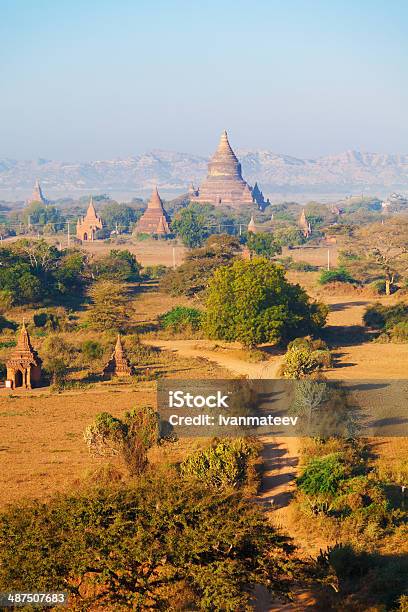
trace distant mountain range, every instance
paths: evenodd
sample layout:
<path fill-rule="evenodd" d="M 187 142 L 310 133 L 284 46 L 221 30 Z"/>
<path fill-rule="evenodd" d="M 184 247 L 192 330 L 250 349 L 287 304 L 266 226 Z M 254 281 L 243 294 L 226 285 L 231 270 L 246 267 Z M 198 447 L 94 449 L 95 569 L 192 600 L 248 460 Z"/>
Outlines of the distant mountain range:
<path fill-rule="evenodd" d="M 186 191 L 191 183 L 199 184 L 206 174 L 208 160 L 200 156 L 175 152 L 158 150 L 125 159 L 84 162 L 64 162 L 41 159 L 34 161 L 19 161 L 11 159 L 0 159 L 0 200 L 6 192 L 10 199 L 24 199 L 31 193 L 35 178 L 40 179 L 46 197 L 74 196 L 84 193 L 113 193 L 117 192 L 141 195 L 147 193 L 156 183 L 164 194 L 180 194 Z M 408 191 L 408 155 L 393 155 L 348 151 L 315 159 L 303 159 L 275 153 L 268 150 L 251 151 L 247 150 L 236 150 L 242 164 L 244 178 L 252 185 L 257 181 L 264 193 L 272 197 L 277 193 L 295 194 L 300 193 L 351 193 L 364 190 L 368 193 L 387 193 L 394 190 Z"/>

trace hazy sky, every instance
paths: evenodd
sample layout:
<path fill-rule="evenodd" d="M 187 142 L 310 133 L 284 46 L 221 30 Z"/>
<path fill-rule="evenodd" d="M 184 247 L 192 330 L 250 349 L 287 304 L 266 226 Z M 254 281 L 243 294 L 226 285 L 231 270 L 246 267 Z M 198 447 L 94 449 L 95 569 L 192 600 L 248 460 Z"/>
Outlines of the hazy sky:
<path fill-rule="evenodd" d="M 0 0 L 0 157 L 78 160 L 124 157 L 155 149 L 168 149 L 208 155 L 215 148 L 221 129 L 227 128 L 234 148 L 267 148 L 280 153 L 312 157 L 349 149 L 408 154 L 408 3 L 404 0 L 254 0 L 250 1 L 176 0 Z"/>

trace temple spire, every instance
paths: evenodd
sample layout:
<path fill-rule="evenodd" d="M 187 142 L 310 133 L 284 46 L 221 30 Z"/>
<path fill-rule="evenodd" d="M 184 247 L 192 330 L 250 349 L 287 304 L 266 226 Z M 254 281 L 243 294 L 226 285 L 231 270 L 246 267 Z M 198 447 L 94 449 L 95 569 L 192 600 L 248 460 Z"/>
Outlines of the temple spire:
<path fill-rule="evenodd" d="M 24 318 L 23 321 L 17 343 L 16 348 L 17 349 L 21 351 L 32 351 L 32 348 L 30 339 L 28 331 L 25 322 Z"/>
<path fill-rule="evenodd" d="M 93 196 L 91 194 L 88 207 L 86 215 L 86 217 L 90 217 L 90 216 L 94 217 L 98 216 L 97 215 L 93 200 Z"/>
<path fill-rule="evenodd" d="M 145 211 L 135 226 L 134 233 L 144 233 L 154 235 L 163 235 L 170 234 L 170 229 L 169 227 L 170 219 L 164 208 L 163 203 L 156 186 L 153 191 Z"/>
<path fill-rule="evenodd" d="M 253 214 L 252 213 L 251 218 L 247 229 L 248 233 L 256 233 L 256 227 Z"/>
<path fill-rule="evenodd" d="M 118 376 L 118 377 L 131 375 L 133 370 L 129 363 L 124 350 L 120 334 L 118 334 L 114 350 L 109 361 L 105 367 L 103 371 L 104 375 L 111 376 Z"/>
<path fill-rule="evenodd" d="M 242 170 L 241 165 L 229 142 L 227 131 L 225 129 L 221 134 L 218 146 L 215 152 L 212 156 L 208 164 L 208 171 L 207 176 L 196 193 L 190 196 L 190 201 L 217 205 L 222 204 L 235 206 L 252 205 L 254 201 L 252 193 L 252 189 L 245 181 L 242 176 Z M 263 209 L 263 201 L 258 197 L 257 202 L 259 208 Z"/>

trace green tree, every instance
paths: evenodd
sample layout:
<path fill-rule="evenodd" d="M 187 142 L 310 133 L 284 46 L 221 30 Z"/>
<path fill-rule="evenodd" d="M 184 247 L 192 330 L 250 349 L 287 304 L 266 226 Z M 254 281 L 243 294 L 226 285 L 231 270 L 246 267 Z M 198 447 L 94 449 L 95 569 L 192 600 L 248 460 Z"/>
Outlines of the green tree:
<path fill-rule="evenodd" d="M 281 253 L 281 247 L 276 243 L 272 234 L 262 233 L 249 233 L 247 243 L 249 250 L 253 253 L 260 256 L 271 258 L 275 255 Z"/>
<path fill-rule="evenodd" d="M 53 384 L 59 384 L 63 382 L 67 376 L 68 370 L 75 353 L 74 347 L 67 342 L 63 337 L 57 334 L 53 334 L 46 339 L 42 348 L 43 361 L 43 365 L 46 371 L 48 371 L 52 377 Z"/>
<path fill-rule="evenodd" d="M 203 247 L 193 249 L 186 254 L 184 261 L 177 269 L 168 271 L 162 279 L 160 283 L 160 289 L 173 295 L 185 295 L 189 297 L 196 296 L 205 290 L 214 271 L 217 267 L 228 265 L 240 252 L 241 246 L 238 240 L 234 237 L 224 234 L 219 235 L 213 235 L 208 238 Z"/>
<path fill-rule="evenodd" d="M 91 268 L 94 277 L 101 279 L 105 279 L 121 281 L 132 281 L 134 282 L 140 280 L 140 274 L 141 266 L 134 255 L 128 250 L 118 250 L 112 249 L 109 254 L 103 257 L 100 257 L 92 263 Z"/>
<path fill-rule="evenodd" d="M 88 322 L 92 328 L 102 331 L 114 330 L 115 331 L 126 331 L 129 323 L 129 303 L 126 285 L 108 280 L 99 280 L 91 288 L 89 292 L 91 300 L 91 305 L 88 312 Z"/>
<path fill-rule="evenodd" d="M 187 247 L 192 248 L 201 246 L 206 238 L 209 234 L 209 230 L 206 226 L 205 218 L 203 214 L 190 207 L 187 207 L 178 213 L 172 223 L 172 229 L 176 234 L 180 236 L 183 242 Z"/>
<path fill-rule="evenodd" d="M 279 266 L 263 258 L 256 258 L 251 261 L 237 260 L 231 265 L 217 269 L 209 283 L 206 314 L 202 325 L 210 337 L 232 341 L 238 340 L 250 348 L 264 342 L 276 343 L 312 333 L 325 324 L 327 309 L 319 303 L 311 303 L 305 291 L 298 285 L 290 284 L 285 277 L 284 270 Z"/>
<path fill-rule="evenodd" d="M 115 201 L 110 201 L 103 205 L 101 209 L 100 214 L 105 226 L 111 230 L 115 230 L 117 226 L 120 233 L 122 231 L 128 232 L 132 224 L 136 221 L 139 216 L 135 209 L 122 203 L 119 203 Z"/>
<path fill-rule="evenodd" d="M 385 293 L 389 295 L 398 276 L 408 277 L 408 219 L 406 215 L 392 218 L 384 222 L 371 224 L 358 229 L 353 235 L 346 246 L 345 252 L 341 254 L 340 262 L 352 274 L 366 280 L 382 279 L 385 283 Z"/>
<path fill-rule="evenodd" d="M 276 533 L 260 508 L 245 499 L 237 492 L 208 490 L 205 485 L 184 481 L 167 472 L 165 477 L 147 475 L 137 480 L 130 486 L 109 486 L 54 498 L 47 502 L 23 502 L 0 514 L 0 590 L 69 591 L 71 605 L 77 609 L 152 610 L 195 609 L 202 610 L 251 611 L 250 592 L 254 583 L 263 584 L 276 591 L 287 591 L 294 568 L 300 570 L 287 556 L 284 538 Z"/>
<path fill-rule="evenodd" d="M 175 332 L 184 331 L 189 331 L 194 332 L 200 329 L 202 317 L 202 311 L 195 308 L 180 306 L 176 306 L 160 316 L 159 320 L 161 327 Z"/>
<path fill-rule="evenodd" d="M 54 275 L 56 280 L 58 290 L 63 294 L 65 294 L 71 291 L 82 291 L 86 281 L 87 273 L 87 259 L 85 255 L 79 251 L 65 251 L 59 260 L 57 268 Z"/>
<path fill-rule="evenodd" d="M 303 244 L 306 240 L 301 230 L 295 227 L 291 226 L 281 227 L 274 228 L 273 232 L 273 236 L 276 243 L 282 247 L 286 246 L 288 247 L 295 246 Z"/>
<path fill-rule="evenodd" d="M 53 226 L 57 229 L 61 229 L 65 220 L 60 210 L 58 210 L 55 206 L 42 204 L 42 202 L 34 201 L 25 208 L 22 214 L 22 219 L 25 224 L 29 224 L 45 226 L 49 224 Z"/>

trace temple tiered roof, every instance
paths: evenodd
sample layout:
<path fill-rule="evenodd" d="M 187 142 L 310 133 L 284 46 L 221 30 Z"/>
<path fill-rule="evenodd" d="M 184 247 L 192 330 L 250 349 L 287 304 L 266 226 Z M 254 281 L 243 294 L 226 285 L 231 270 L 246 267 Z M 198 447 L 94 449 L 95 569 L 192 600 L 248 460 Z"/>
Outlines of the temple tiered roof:
<path fill-rule="evenodd" d="M 110 359 L 103 371 L 104 375 L 127 376 L 132 375 L 132 369 L 126 356 L 121 339 L 119 333 L 118 335 L 115 347 Z"/>
<path fill-rule="evenodd" d="M 95 239 L 95 235 L 96 231 L 103 228 L 103 224 L 101 218 L 97 214 L 93 201 L 93 197 L 91 195 L 86 215 L 83 217 L 78 219 L 77 226 L 77 238 L 84 241 L 92 241 Z"/>
<path fill-rule="evenodd" d="M 32 346 L 28 332 L 25 323 L 23 322 L 16 345 L 12 351 L 9 358 L 6 363 L 7 373 L 7 379 L 8 385 L 12 388 L 22 387 L 30 389 L 34 386 L 38 386 L 41 381 L 41 367 L 42 361 L 37 352 Z"/>
<path fill-rule="evenodd" d="M 226 131 L 224 131 L 221 136 L 218 147 L 208 164 L 208 172 L 207 177 L 193 195 L 191 200 L 203 203 L 233 205 L 231 206 L 250 205 L 255 203 L 262 209 L 265 204 L 262 193 L 257 186 L 256 192 L 246 183 L 242 176 L 242 172 L 241 165 L 230 145 Z"/>
<path fill-rule="evenodd" d="M 170 234 L 169 224 L 170 220 L 167 213 L 164 208 L 163 203 L 156 187 L 153 191 L 145 211 L 136 225 L 134 232 L 137 233 L 155 234 L 162 235 Z"/>

